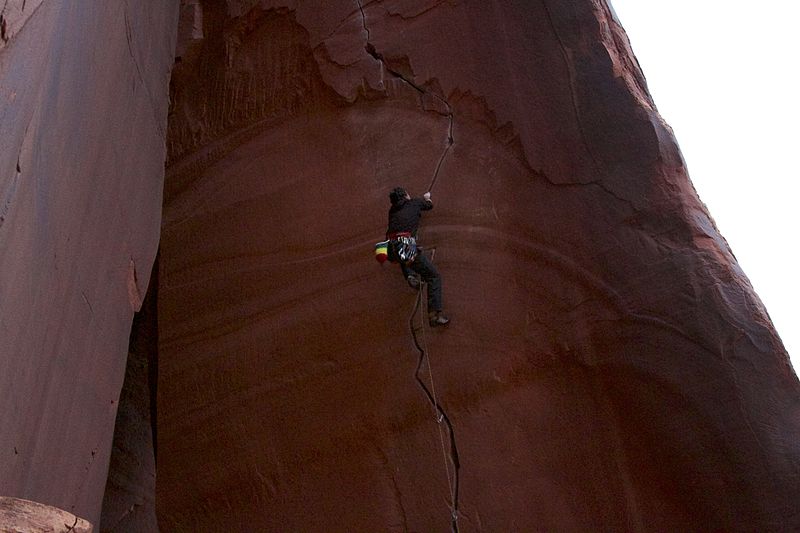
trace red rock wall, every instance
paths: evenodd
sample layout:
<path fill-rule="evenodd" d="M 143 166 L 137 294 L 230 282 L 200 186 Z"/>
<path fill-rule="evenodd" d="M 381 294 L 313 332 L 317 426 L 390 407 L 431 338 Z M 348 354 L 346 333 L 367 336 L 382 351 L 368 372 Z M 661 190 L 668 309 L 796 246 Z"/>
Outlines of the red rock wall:
<path fill-rule="evenodd" d="M 770 320 L 688 179 L 677 144 L 655 108 L 624 32 L 603 0 L 512 2 L 482 1 L 262 2 L 183 2 L 181 56 L 173 80 L 159 294 L 158 510 L 161 527 L 170 530 L 247 531 L 443 531 L 453 527 L 451 511 L 457 507 L 459 531 L 789 530 L 798 528 L 800 386 Z M 377 266 L 370 248 L 384 233 L 389 190 L 400 183 L 417 195 L 432 187 L 436 209 L 425 216 L 420 241 L 432 249 L 444 279 L 445 305 L 453 320 L 445 331 L 409 327 L 416 297 L 392 265 Z M 439 410 L 431 405 L 434 383 Z"/>
<path fill-rule="evenodd" d="M 98 525 L 121 384 L 123 380 L 131 320 L 145 292 L 157 246 L 160 225 L 169 77 L 174 55 L 178 8 L 166 1 L 12 1 L 3 4 L 7 30 L 0 51 L 0 348 L 0 494 L 30 499 L 65 509 Z"/>
<path fill-rule="evenodd" d="M 155 506 L 155 489 L 156 469 L 154 452 L 156 433 L 154 411 L 155 385 L 157 381 L 157 312 L 156 297 L 158 265 L 156 259 L 147 294 L 140 310 L 134 317 L 131 333 L 125 377 L 118 408 L 108 476 L 103 502 L 100 530 L 118 533 L 142 533 L 158 531 Z"/>

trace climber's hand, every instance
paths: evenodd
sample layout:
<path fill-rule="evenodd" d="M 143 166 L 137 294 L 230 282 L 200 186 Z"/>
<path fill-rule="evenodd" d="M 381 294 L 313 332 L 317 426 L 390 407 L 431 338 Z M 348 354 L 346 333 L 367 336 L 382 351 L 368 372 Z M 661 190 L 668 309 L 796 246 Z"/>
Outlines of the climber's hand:
<path fill-rule="evenodd" d="M 424 192 L 423 198 L 428 201 L 431 201 L 431 195 L 430 191 L 425 193 Z"/>

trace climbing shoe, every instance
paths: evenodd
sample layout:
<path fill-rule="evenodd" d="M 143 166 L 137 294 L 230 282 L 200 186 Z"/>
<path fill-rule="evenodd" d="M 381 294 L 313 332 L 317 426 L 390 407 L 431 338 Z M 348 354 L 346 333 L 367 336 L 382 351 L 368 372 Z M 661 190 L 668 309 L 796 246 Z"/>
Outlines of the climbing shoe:
<path fill-rule="evenodd" d="M 443 326 L 449 323 L 450 320 L 440 311 L 429 313 L 429 323 L 431 327 Z"/>
<path fill-rule="evenodd" d="M 414 275 L 410 275 L 407 277 L 407 281 L 409 285 L 412 289 L 418 290 L 420 286 L 420 279 L 418 276 Z"/>

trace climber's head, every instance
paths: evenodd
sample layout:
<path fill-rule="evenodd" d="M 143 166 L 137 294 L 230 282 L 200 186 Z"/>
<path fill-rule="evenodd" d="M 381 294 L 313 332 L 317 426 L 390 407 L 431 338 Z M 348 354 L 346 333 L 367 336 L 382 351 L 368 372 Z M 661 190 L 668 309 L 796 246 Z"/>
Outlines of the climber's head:
<path fill-rule="evenodd" d="M 403 187 L 395 187 L 389 194 L 389 198 L 392 205 L 396 205 L 400 204 L 404 200 L 410 199 L 410 196 Z"/>

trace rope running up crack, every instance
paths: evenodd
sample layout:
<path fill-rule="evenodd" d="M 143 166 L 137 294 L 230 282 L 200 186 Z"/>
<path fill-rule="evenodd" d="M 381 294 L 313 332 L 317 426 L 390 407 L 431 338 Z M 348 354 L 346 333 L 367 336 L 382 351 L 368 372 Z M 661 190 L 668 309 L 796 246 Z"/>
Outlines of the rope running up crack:
<path fill-rule="evenodd" d="M 426 283 L 421 283 L 413 310 L 409 319 L 409 325 L 414 343 L 420 355 L 415 373 L 415 378 L 433 406 L 449 488 L 452 532 L 458 533 L 459 468 L 460 467 L 453 426 L 446 413 L 438 401 L 430 360 L 430 355 L 425 334 L 425 320 L 424 313 L 419 313 L 422 306 L 422 294 Z M 453 109 L 447 98 L 419 85 L 390 67 L 371 42 L 371 34 L 366 22 L 366 15 L 361 0 L 356 0 L 366 35 L 365 51 L 375 59 L 393 76 L 406 83 L 422 95 L 429 95 L 441 102 L 447 109 L 448 126 L 446 144 L 436 164 L 428 190 L 430 193 L 437 181 L 444 162 L 454 143 L 454 114 Z M 423 359 L 427 361 L 428 372 L 431 385 L 430 390 L 420 376 Z M 441 423 L 446 424 L 449 433 L 450 447 L 450 456 L 448 460 Z M 422 343 L 420 343 L 414 323 L 417 313 L 421 316 Z M 453 473 L 451 477 L 449 462 L 453 464 Z M 436 253 L 433 247 L 431 260 Z"/>
<path fill-rule="evenodd" d="M 423 282 L 420 286 L 410 318 L 409 323 L 414 343 L 420 355 L 415 373 L 415 379 L 428 398 L 433 408 L 434 416 L 436 420 L 447 478 L 450 497 L 451 521 L 452 532 L 458 533 L 459 470 L 460 466 L 453 425 L 437 398 L 431 363 L 430 351 L 427 344 L 425 320 L 424 314 L 420 312 L 422 305 L 422 296 L 424 288 L 427 284 Z M 431 388 L 429 389 L 419 375 L 424 361 L 427 363 L 427 367 Z M 449 433 L 450 447 L 450 460 L 448 460 L 442 427 L 442 421 L 446 426 Z M 419 327 L 415 327 L 414 320 L 419 313 L 421 319 Z M 421 342 L 417 334 L 417 330 L 421 331 Z M 453 472 L 451 477 L 450 464 L 451 461 L 453 466 Z M 433 249 L 431 259 L 435 254 L 435 249 Z"/>

